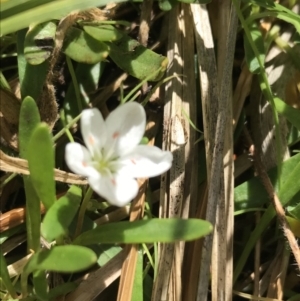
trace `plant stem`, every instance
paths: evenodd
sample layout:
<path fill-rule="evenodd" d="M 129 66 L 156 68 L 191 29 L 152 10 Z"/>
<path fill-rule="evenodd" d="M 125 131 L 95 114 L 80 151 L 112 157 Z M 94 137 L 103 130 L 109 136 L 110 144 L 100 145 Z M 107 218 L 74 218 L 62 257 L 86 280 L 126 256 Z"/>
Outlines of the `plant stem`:
<path fill-rule="evenodd" d="M 75 234 L 75 239 L 81 233 L 84 217 L 88 203 L 93 193 L 93 190 L 89 187 L 85 195 L 83 200 L 79 211 L 77 224 Z"/>

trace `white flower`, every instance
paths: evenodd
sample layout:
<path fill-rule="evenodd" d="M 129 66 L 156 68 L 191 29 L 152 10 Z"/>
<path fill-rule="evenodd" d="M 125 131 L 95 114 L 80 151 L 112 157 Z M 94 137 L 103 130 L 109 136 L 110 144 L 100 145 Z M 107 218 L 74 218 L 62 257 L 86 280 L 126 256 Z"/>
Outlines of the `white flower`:
<path fill-rule="evenodd" d="M 117 206 L 123 206 L 132 200 L 138 194 L 138 185 L 136 178 L 154 177 L 163 173 L 171 167 L 173 157 L 171 152 L 163 151 L 155 146 L 139 145 L 145 131 L 146 117 L 144 109 L 140 104 L 134 102 L 124 104 L 120 106 L 109 115 L 105 121 L 97 108 L 83 110 L 81 120 L 81 130 L 83 138 L 87 148 L 78 143 L 69 143 L 66 147 L 65 159 L 70 170 L 87 178 L 90 185 L 94 191 L 104 198 L 110 203 Z"/>

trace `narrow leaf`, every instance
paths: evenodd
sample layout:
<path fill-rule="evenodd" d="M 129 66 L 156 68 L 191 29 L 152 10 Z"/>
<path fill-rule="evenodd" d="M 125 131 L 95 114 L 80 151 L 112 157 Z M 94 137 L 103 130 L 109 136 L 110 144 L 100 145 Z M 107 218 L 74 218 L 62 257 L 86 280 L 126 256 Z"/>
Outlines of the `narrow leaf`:
<path fill-rule="evenodd" d="M 65 245 L 63 246 L 56 246 L 49 250 L 44 250 L 34 254 L 25 266 L 21 275 L 21 283 L 22 295 L 25 296 L 27 295 L 27 282 L 29 274 L 36 271 L 49 271 L 70 273 L 79 272 L 86 269 L 90 267 L 96 263 L 97 258 L 94 252 L 90 249 L 82 246 Z"/>
<path fill-rule="evenodd" d="M 212 227 L 210 223 L 206 221 L 198 219 L 153 219 L 149 220 L 143 220 L 132 222 L 127 221 L 102 225 L 92 230 L 86 232 L 82 234 L 75 239 L 74 244 L 87 245 L 101 243 L 105 244 L 118 243 L 124 243 L 128 244 L 141 243 L 168 242 L 185 241 L 194 240 L 208 234 L 212 231 Z"/>
<path fill-rule="evenodd" d="M 24 47 L 24 51 L 25 57 L 28 63 L 32 65 L 38 65 L 42 63 L 49 58 L 53 49 L 56 30 L 56 25 L 53 21 L 40 24 L 36 25 L 29 30 L 26 35 L 25 40 Z"/>
<path fill-rule="evenodd" d="M 99 41 L 105 42 L 106 41 L 114 41 L 120 39 L 124 34 L 119 30 L 115 27 L 111 25 L 102 25 L 97 27 L 95 26 L 83 26 L 84 31 L 89 35 L 95 39 Z"/>
<path fill-rule="evenodd" d="M 139 249 L 137 256 L 137 260 L 134 278 L 133 288 L 131 301 L 138 301 L 143 300 L 143 252 L 140 250 Z"/>
<path fill-rule="evenodd" d="M 20 84 L 21 95 L 22 99 L 28 96 L 30 96 L 35 99 L 38 99 L 42 91 L 43 86 L 49 69 L 49 65 L 48 60 L 40 64 L 35 66 L 28 63 L 25 57 L 24 52 L 24 46 L 25 42 L 26 30 L 21 31 L 17 32 L 17 49 L 18 53 L 17 57 L 18 63 L 18 69 Z"/>
<path fill-rule="evenodd" d="M 31 181 L 30 176 L 23 176 L 24 186 L 26 198 L 26 218 L 27 240 L 27 246 L 28 250 L 38 251 L 40 246 L 40 224 L 41 220 L 40 211 L 40 201 L 33 186 Z M 40 122 L 40 117 L 38 108 L 34 99 L 28 96 L 22 101 L 21 105 L 19 123 L 19 150 L 21 158 L 27 159 L 28 149 L 28 143 L 31 137 L 34 130 Z"/>
<path fill-rule="evenodd" d="M 0 254 L 0 277 L 4 284 L 6 288 L 9 293 L 13 298 L 17 298 L 17 295 L 12 282 L 11 282 L 5 258 L 2 253 L 1 251 Z"/>
<path fill-rule="evenodd" d="M 43 271 L 47 270 L 49 271 L 71 273 L 78 272 L 86 269 L 96 263 L 97 258 L 94 252 L 90 249 L 86 247 L 81 246 L 67 245 L 62 246 L 56 246 L 49 250 L 41 251 L 33 255 L 27 264 L 24 268 L 25 273 L 28 274 L 32 273 L 34 271 Z"/>
<path fill-rule="evenodd" d="M 246 35 L 244 35 L 244 42 L 245 54 L 246 62 L 248 66 L 250 72 L 254 73 L 258 73 L 260 70 L 260 65 L 258 61 L 258 59 L 255 55 L 253 51 L 250 43 Z M 252 40 L 256 47 L 259 53 L 259 58 L 263 63 L 265 59 L 265 54 L 264 43 L 261 31 L 259 30 L 258 26 L 254 21 L 249 28 Z"/>
<path fill-rule="evenodd" d="M 19 150 L 21 158 L 27 159 L 26 153 L 27 155 L 28 141 L 29 141 L 33 131 L 40 122 L 40 117 L 38 108 L 34 99 L 33 98 L 28 96 L 29 97 L 25 97 L 21 104 L 19 123 Z"/>
<path fill-rule="evenodd" d="M 28 145 L 27 156 L 30 174 L 31 179 L 38 196 L 45 206 L 47 210 L 53 205 L 56 199 L 55 193 L 54 170 L 54 154 L 52 140 L 52 136 L 47 125 L 42 123 L 36 127 L 36 128 L 33 132 Z"/>

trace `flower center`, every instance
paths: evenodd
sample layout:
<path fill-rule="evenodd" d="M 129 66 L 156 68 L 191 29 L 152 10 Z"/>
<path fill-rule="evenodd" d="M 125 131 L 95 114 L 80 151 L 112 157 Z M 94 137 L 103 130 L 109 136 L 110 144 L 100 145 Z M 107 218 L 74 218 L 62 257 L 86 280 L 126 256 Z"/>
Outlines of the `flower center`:
<path fill-rule="evenodd" d="M 119 157 L 108 156 L 103 153 L 103 151 L 102 149 L 99 155 L 94 156 L 93 164 L 94 166 L 99 172 L 100 173 L 105 176 L 110 176 L 114 174 L 118 169 L 118 161 Z"/>

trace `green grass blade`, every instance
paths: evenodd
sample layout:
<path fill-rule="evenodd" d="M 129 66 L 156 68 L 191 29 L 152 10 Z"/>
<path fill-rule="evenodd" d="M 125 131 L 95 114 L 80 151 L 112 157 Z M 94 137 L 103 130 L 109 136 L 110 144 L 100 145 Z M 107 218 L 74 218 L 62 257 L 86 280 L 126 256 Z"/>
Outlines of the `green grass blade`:
<path fill-rule="evenodd" d="M 17 298 L 17 295 L 12 282 L 11 281 L 8 271 L 6 262 L 5 258 L 2 253 L 1 251 L 0 254 L 0 277 L 2 280 L 6 288 L 9 293 L 13 298 Z"/>
<path fill-rule="evenodd" d="M 17 37 L 18 67 L 21 95 L 22 99 L 28 96 L 30 96 L 35 99 L 38 99 L 41 93 L 46 77 L 49 67 L 48 60 L 39 65 L 35 66 L 29 64 L 26 59 L 24 53 L 25 37 L 28 30 L 22 30 L 17 33 Z"/>
<path fill-rule="evenodd" d="M 135 272 L 133 287 L 132 296 L 131 301 L 138 301 L 143 300 L 143 253 L 141 248 L 138 252 L 137 256 L 137 260 Z"/>

